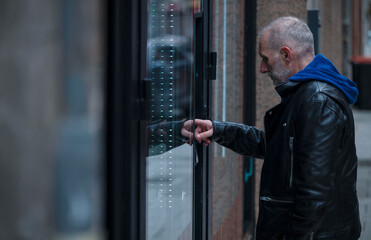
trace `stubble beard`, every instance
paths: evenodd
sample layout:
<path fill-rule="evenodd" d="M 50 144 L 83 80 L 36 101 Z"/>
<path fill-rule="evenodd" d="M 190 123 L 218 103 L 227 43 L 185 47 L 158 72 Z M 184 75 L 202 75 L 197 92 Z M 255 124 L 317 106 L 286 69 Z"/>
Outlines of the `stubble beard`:
<path fill-rule="evenodd" d="M 268 72 L 268 75 L 273 81 L 274 86 L 276 87 L 284 83 L 289 79 L 291 75 L 289 69 L 284 66 L 281 62 L 278 62 L 278 63 L 273 66 L 272 65 L 272 70 Z"/>

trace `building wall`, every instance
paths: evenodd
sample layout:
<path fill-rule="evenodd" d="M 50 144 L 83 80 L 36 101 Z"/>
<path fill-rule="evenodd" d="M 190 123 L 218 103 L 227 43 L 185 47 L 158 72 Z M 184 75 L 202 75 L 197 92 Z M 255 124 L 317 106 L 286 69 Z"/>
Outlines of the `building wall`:
<path fill-rule="evenodd" d="M 348 77 L 348 78 L 353 79 L 352 74 L 352 68 L 350 60 L 352 57 L 352 2 L 347 0 L 342 0 L 342 12 L 343 18 L 342 22 L 343 28 L 342 27 L 343 45 L 343 55 L 342 59 L 343 61 L 343 65 L 342 74 L 343 74 Z"/>
<path fill-rule="evenodd" d="M 243 122 L 243 84 L 244 60 L 243 56 L 244 50 L 244 11 L 245 13 L 244 1 L 240 0 L 213 0 L 213 50 L 218 52 L 217 67 L 217 78 L 212 84 L 213 108 L 212 118 L 220 121 Z M 212 239 L 240 239 L 242 235 L 242 179 L 243 157 L 236 153 L 215 143 L 211 146 L 211 195 L 210 222 Z"/>
<path fill-rule="evenodd" d="M 320 20 L 319 37 L 319 50 L 318 52 L 329 58 L 340 72 L 343 72 L 343 35 L 343 8 L 342 1 L 336 0 L 321 1 L 317 0 L 311 0 L 312 4 L 308 4 L 308 9 L 319 9 Z M 311 7 L 314 6 L 314 8 Z"/>

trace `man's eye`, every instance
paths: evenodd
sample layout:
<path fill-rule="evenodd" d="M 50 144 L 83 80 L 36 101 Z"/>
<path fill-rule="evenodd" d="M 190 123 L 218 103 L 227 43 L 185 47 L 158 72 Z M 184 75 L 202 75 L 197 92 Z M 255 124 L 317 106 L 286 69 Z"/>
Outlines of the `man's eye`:
<path fill-rule="evenodd" d="M 269 61 L 268 60 L 268 58 L 264 57 L 261 59 L 265 62 Z"/>

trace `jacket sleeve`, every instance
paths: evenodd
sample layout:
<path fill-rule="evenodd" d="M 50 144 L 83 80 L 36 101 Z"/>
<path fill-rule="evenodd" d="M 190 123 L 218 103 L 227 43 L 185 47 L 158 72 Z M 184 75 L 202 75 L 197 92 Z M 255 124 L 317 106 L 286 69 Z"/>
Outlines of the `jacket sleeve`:
<path fill-rule="evenodd" d="M 247 125 L 228 122 L 213 121 L 213 128 L 214 132 L 211 140 L 215 141 L 219 144 L 228 148 L 240 154 L 247 156 L 259 158 L 264 158 L 265 152 L 265 136 L 264 131 Z"/>
<path fill-rule="evenodd" d="M 295 197 L 293 208 L 288 217 L 287 228 L 285 232 L 286 240 L 298 240 L 311 239 L 310 235 L 315 235 L 316 231 L 323 221 L 326 214 L 326 208 L 332 202 L 335 182 L 334 183 L 335 167 L 338 156 L 339 144 L 344 118 L 339 116 L 338 111 L 334 109 L 332 104 L 330 108 L 326 103 L 326 100 L 316 100 L 303 104 L 297 113 L 297 117 L 294 118 L 295 130 L 295 137 L 293 151 L 294 155 L 293 189 Z"/>

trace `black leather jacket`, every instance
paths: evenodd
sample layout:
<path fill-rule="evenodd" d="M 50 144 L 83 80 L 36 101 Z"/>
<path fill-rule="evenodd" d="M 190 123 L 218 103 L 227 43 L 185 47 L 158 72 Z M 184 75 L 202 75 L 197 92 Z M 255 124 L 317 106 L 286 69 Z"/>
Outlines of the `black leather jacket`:
<path fill-rule="evenodd" d="M 352 112 L 344 95 L 336 88 L 326 83 L 317 81 L 310 81 L 299 83 L 290 81 L 276 88 L 283 100 L 280 104 L 267 111 L 264 121 L 265 131 L 241 124 L 213 121 L 214 133 L 212 139 L 240 154 L 264 159 L 261 176 L 259 214 L 256 233 L 256 240 L 268 240 L 284 239 L 288 240 L 321 239 L 352 240 L 358 238 L 361 230 L 359 216 L 358 202 L 356 190 L 357 168 L 357 160 L 354 136 L 354 122 Z"/>

